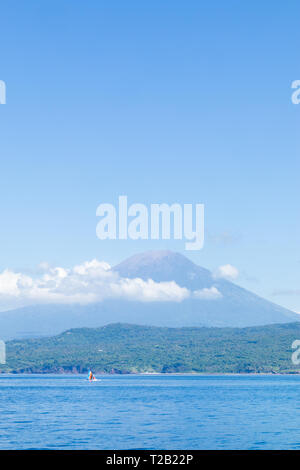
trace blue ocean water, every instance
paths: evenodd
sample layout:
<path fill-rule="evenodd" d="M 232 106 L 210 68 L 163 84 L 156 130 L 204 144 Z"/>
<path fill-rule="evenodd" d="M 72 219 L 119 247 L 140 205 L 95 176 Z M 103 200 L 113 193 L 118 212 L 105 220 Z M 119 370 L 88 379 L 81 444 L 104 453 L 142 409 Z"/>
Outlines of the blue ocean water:
<path fill-rule="evenodd" d="M 89 383 L 84 376 L 58 376 L 50 375 L 8 376 L 0 375 L 0 449 L 300 449 L 300 376 L 168 376 L 164 375 L 134 376 L 102 376 L 97 383 Z"/>

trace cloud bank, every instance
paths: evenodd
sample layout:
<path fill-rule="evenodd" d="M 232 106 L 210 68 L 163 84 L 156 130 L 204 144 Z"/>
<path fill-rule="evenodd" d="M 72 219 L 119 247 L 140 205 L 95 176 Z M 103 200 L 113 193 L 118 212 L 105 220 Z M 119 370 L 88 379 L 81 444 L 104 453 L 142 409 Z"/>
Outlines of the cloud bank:
<path fill-rule="evenodd" d="M 207 300 L 219 298 L 222 294 L 214 287 L 192 292 L 186 288 L 180 286 L 173 281 L 167 282 L 156 282 L 151 279 L 145 281 L 139 278 L 132 279 L 121 277 L 113 271 L 108 263 L 94 259 L 68 269 L 60 267 L 51 267 L 46 263 L 39 264 L 38 275 L 32 276 L 7 269 L 0 273 L 0 311 L 33 304 L 72 304 L 76 303 L 85 304 L 100 302 L 107 299 L 120 299 L 145 302 L 180 302 L 188 298 L 206 299 Z"/>

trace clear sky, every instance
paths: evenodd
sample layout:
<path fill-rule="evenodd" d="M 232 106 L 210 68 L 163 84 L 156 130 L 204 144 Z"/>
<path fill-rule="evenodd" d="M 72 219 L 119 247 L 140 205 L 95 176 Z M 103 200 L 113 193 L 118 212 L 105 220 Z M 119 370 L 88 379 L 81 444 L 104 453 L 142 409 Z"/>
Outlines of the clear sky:
<path fill-rule="evenodd" d="M 299 21 L 300 5 L 298 0 L 279 2 L 252 0 L 185 1 L 81 0 L 6 0 L 1 3 L 1 49 L 0 78 L 7 84 L 7 105 L 0 105 L 0 182 L 1 246 L 0 269 L 28 270 L 44 261 L 56 266 L 70 266 L 95 258 L 113 264 L 138 251 L 169 248 L 184 253 L 195 262 L 212 270 L 228 262 L 239 269 L 239 284 L 273 301 L 300 312 L 300 289 L 299 280 L 300 258 L 299 156 L 300 106 L 291 104 L 291 82 L 300 78 L 299 56 L 300 34 Z M 204 249 L 198 252 L 185 252 L 182 241 L 100 241 L 96 236 L 96 207 L 103 202 L 117 203 L 118 195 L 128 195 L 129 203 L 205 203 L 206 238 Z"/>

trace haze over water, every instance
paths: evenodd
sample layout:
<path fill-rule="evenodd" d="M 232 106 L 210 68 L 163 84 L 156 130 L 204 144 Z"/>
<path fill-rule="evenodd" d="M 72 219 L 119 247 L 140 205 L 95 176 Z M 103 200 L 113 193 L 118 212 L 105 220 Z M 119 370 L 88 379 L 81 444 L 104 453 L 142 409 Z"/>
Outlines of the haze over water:
<path fill-rule="evenodd" d="M 164 376 L 160 375 L 142 376 L 103 376 L 97 383 L 89 383 L 84 376 L 57 376 L 51 375 L 4 376 L 0 377 L 0 449 L 7 449 L 276 449 L 300 449 L 299 414 L 299 397 L 300 377 L 296 376 Z"/>

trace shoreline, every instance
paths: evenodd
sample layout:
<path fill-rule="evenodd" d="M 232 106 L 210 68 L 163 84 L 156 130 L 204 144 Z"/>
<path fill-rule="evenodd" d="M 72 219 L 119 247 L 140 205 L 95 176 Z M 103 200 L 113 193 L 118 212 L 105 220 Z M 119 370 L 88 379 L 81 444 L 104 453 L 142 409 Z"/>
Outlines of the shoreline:
<path fill-rule="evenodd" d="M 222 372 L 218 373 L 200 372 L 172 373 L 123 373 L 94 373 L 100 377 L 119 377 L 123 376 L 130 377 L 140 376 L 138 377 L 147 376 L 162 376 L 160 377 L 169 376 L 209 376 L 213 377 L 214 376 L 296 376 L 300 375 L 300 371 L 298 372 L 287 372 L 289 373 L 276 372 L 250 373 L 245 372 L 237 373 Z M 64 376 L 75 377 L 86 377 L 86 373 L 71 373 L 63 372 L 65 373 L 49 372 L 41 373 L 37 372 L 33 373 L 27 373 L 1 372 L 0 377 L 10 376 L 55 376 L 60 377 Z"/>

